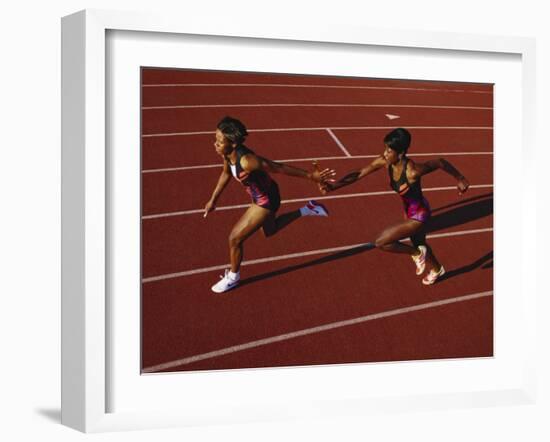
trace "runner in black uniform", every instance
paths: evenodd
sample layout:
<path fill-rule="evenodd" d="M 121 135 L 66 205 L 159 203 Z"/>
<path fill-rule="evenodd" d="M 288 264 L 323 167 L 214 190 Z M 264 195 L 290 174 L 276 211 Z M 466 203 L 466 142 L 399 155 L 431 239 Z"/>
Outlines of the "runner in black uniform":
<path fill-rule="evenodd" d="M 231 268 L 227 270 L 221 280 L 212 287 L 213 292 L 220 293 L 232 289 L 239 283 L 244 241 L 261 227 L 266 237 L 271 236 L 301 216 L 328 216 L 328 212 L 324 206 L 313 201 L 309 201 L 305 206 L 297 210 L 275 216 L 281 202 L 278 185 L 270 176 L 268 172 L 279 173 L 308 179 L 318 183 L 323 183 L 330 179 L 335 174 L 333 170 L 327 169 L 321 171 L 316 167 L 311 172 L 272 161 L 257 155 L 242 144 L 248 134 L 243 122 L 227 116 L 219 122 L 216 132 L 216 141 L 214 145 L 217 153 L 224 159 L 222 172 L 211 197 L 205 206 L 204 217 L 214 210 L 218 199 L 232 176 L 242 184 L 251 197 L 252 204 L 233 228 L 229 236 L 229 247 Z"/>
<path fill-rule="evenodd" d="M 235 149 L 237 154 L 235 164 L 228 163 L 232 174 L 239 182 L 245 186 L 245 189 L 250 196 L 254 204 L 267 209 L 276 213 L 280 205 L 280 197 L 278 185 L 264 170 L 259 169 L 248 172 L 244 170 L 241 164 L 241 157 L 248 155 L 255 155 L 253 151 L 242 144 Z"/>
<path fill-rule="evenodd" d="M 394 167 L 391 163 L 388 168 L 390 183 L 391 188 L 400 195 L 403 204 L 405 219 L 413 219 L 425 224 L 431 216 L 431 211 L 429 203 L 422 193 L 420 176 L 414 183 L 409 183 L 407 176 L 407 172 L 409 159 L 404 156 L 404 163 L 400 177 L 396 181 L 394 178 Z M 426 234 L 424 229 L 420 229 L 420 231 L 410 236 L 411 241 L 414 247 L 422 251 L 422 248 L 426 246 Z M 421 274 L 420 269 L 417 269 Z"/>
<path fill-rule="evenodd" d="M 384 139 L 385 149 L 381 155 L 364 168 L 349 173 L 335 183 L 326 182 L 319 185 L 323 193 L 329 192 L 353 183 L 379 169 L 387 167 L 389 175 L 391 188 L 400 195 L 403 203 L 405 220 L 398 224 L 384 230 L 375 241 L 376 248 L 391 252 L 409 254 L 417 265 L 416 275 L 421 275 L 425 271 L 426 260 L 430 264 L 431 270 L 422 280 L 423 284 L 428 285 L 435 283 L 437 279 L 443 275 L 445 271 L 426 242 L 425 226 L 431 215 L 429 203 L 423 196 L 421 188 L 421 177 L 437 169 L 441 169 L 457 179 L 457 185 L 460 195 L 468 189 L 469 184 L 465 177 L 453 166 L 443 158 L 422 163 L 416 163 L 409 159 L 406 155 L 411 139 L 410 133 L 405 129 L 399 128 L 388 133 Z M 405 244 L 399 241 L 410 236 L 413 246 Z"/>

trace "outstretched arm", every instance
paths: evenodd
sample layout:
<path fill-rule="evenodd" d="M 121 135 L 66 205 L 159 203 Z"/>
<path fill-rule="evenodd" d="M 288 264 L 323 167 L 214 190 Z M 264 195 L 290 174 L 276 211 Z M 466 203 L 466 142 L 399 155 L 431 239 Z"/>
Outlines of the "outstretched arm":
<path fill-rule="evenodd" d="M 420 176 L 425 175 L 434 171 L 440 169 L 444 171 L 453 177 L 457 180 L 457 186 L 460 195 L 467 191 L 469 184 L 468 180 L 448 161 L 444 158 L 440 158 L 435 160 L 431 160 L 424 163 L 415 163 L 415 172 Z"/>
<path fill-rule="evenodd" d="M 319 183 L 329 180 L 335 174 L 334 170 L 327 168 L 320 170 L 315 168 L 311 172 L 306 170 L 270 160 L 256 155 L 249 154 L 241 157 L 241 166 L 248 172 L 259 169 L 264 170 L 269 173 L 279 173 L 291 176 L 303 178 Z"/>
<path fill-rule="evenodd" d="M 203 217 L 207 218 L 206 217 L 211 211 L 215 210 L 217 200 L 227 185 L 231 177 L 231 173 L 227 161 L 224 161 L 223 169 L 221 173 L 215 188 L 210 199 L 205 206 L 204 211 Z"/>
<path fill-rule="evenodd" d="M 321 185 L 320 188 L 322 193 L 327 193 L 338 189 L 354 183 L 359 180 L 381 168 L 385 166 L 386 162 L 382 156 L 380 156 L 373 161 L 368 165 L 358 170 L 355 170 L 348 173 L 334 183 L 327 182 Z"/>

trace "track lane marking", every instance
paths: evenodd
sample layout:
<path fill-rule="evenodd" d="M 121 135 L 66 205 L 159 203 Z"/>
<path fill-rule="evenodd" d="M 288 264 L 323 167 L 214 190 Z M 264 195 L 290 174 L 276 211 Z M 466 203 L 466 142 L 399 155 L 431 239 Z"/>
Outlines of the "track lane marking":
<path fill-rule="evenodd" d="M 303 198 L 291 199 L 281 201 L 281 204 L 287 204 L 299 202 L 306 202 L 312 200 L 320 201 L 321 200 L 326 200 L 350 198 L 384 195 L 392 195 L 396 192 L 392 190 L 387 190 L 385 191 L 380 191 L 359 193 L 345 194 L 326 196 L 315 196 Z M 194 209 L 183 211 L 154 214 L 142 216 L 142 220 L 147 220 L 170 217 L 177 216 L 181 216 L 197 214 L 204 214 L 204 208 L 199 209 Z M 214 211 L 220 211 L 240 209 L 249 207 L 250 203 L 243 204 L 228 206 L 217 207 Z M 447 186 L 443 187 L 422 188 L 423 192 L 457 190 L 457 186 Z M 470 185 L 469 189 L 493 188 L 494 184 L 483 184 L 481 185 Z"/>
<path fill-rule="evenodd" d="M 346 157 L 351 157 L 351 155 L 348 151 L 343 144 L 332 131 L 331 129 L 327 128 L 326 130 L 331 137 L 335 142 L 341 150 L 342 150 Z"/>
<path fill-rule="evenodd" d="M 329 160 L 356 159 L 363 159 L 376 158 L 380 156 L 380 154 L 376 154 L 374 155 L 352 155 L 344 157 L 340 156 L 320 157 L 304 158 L 288 159 L 274 160 L 274 161 L 283 163 L 292 162 L 300 162 L 323 161 Z M 222 164 L 219 163 L 215 164 L 211 164 L 191 166 L 186 166 L 166 168 L 148 169 L 141 170 L 143 174 L 191 170 L 214 168 L 221 168 Z M 408 157 L 444 156 L 456 156 L 479 155 L 493 155 L 493 151 L 472 151 L 470 152 L 455 152 L 433 153 L 420 153 L 408 154 Z"/>
<path fill-rule="evenodd" d="M 154 88 L 165 87 L 261 87 L 300 88 L 315 88 L 338 89 L 380 90 L 394 90 L 417 91 L 428 91 L 441 92 L 462 93 L 493 94 L 493 91 L 479 90 L 450 89 L 442 88 L 422 88 L 406 87 L 384 86 L 362 86 L 340 85 L 303 84 L 290 84 L 268 83 L 167 83 L 165 84 L 143 84 L 142 87 L 150 87 Z"/>
<path fill-rule="evenodd" d="M 389 317 L 438 307 L 455 303 L 464 302 L 476 299 L 493 296 L 493 291 L 485 291 L 467 295 L 421 304 L 367 315 L 347 320 L 339 321 L 266 338 L 228 347 L 221 349 L 184 358 L 144 368 L 141 372 L 146 374 L 190 364 L 200 361 L 230 354 L 262 346 L 268 345 L 308 335 L 315 334 L 335 329 L 364 323 L 375 320 Z"/>
<path fill-rule="evenodd" d="M 363 247 L 370 249 L 375 247 L 371 242 L 347 245 L 343 246 L 282 255 L 243 261 L 240 266 L 245 266 L 290 259 L 298 258 L 315 255 L 339 252 L 352 249 Z M 151 277 L 143 278 L 142 283 L 144 284 L 152 282 L 182 277 L 188 276 L 220 270 L 224 270 L 230 266 L 229 264 L 223 264 L 214 266 L 161 275 Z M 490 227 L 491 228 L 476 229 L 427 235 L 427 239 L 432 239 L 446 237 L 460 236 L 481 233 L 492 232 L 494 228 Z M 408 239 L 403 241 L 409 241 Z"/>
<path fill-rule="evenodd" d="M 407 126 L 407 129 L 428 130 L 493 130 L 493 126 Z M 198 131 L 196 132 L 183 132 L 163 133 L 143 134 L 142 138 L 164 137 L 177 136 L 200 135 L 210 135 L 215 134 L 215 131 Z M 277 128 L 273 129 L 269 128 L 263 129 L 248 129 L 248 133 L 255 132 L 277 132 L 300 131 L 325 131 L 327 127 L 308 127 L 304 128 Z M 347 127 L 331 127 L 332 130 L 383 130 L 394 129 L 396 126 L 351 126 Z"/>
<path fill-rule="evenodd" d="M 319 103 L 315 104 L 307 103 L 276 103 L 254 104 L 244 104 L 218 104 L 196 105 L 170 105 L 148 106 L 142 106 L 141 110 L 158 110 L 181 109 L 219 108 L 271 107 L 344 107 L 367 108 L 383 108 L 387 107 L 394 108 L 417 108 L 440 109 L 454 109 L 477 110 L 493 110 L 493 107 L 485 106 L 435 105 L 392 104 L 356 104 L 352 103 L 348 104 L 344 103 L 335 104 L 325 103 Z"/>

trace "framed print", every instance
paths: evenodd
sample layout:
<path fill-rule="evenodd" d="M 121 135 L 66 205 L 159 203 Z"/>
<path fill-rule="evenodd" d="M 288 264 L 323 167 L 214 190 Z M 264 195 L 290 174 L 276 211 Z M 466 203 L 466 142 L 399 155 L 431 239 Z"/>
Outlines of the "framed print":
<path fill-rule="evenodd" d="M 530 39 L 343 28 L 243 26 L 238 32 L 201 19 L 182 25 L 169 17 L 87 10 L 63 19 L 63 239 L 62 423 L 85 432 L 370 413 L 381 406 L 387 411 L 533 403 L 535 390 L 534 347 L 536 283 L 526 276 L 527 256 L 533 253 L 536 197 L 525 185 L 505 179 L 521 158 L 524 179 L 533 167 L 534 43 Z M 405 196 L 415 189 L 415 170 L 426 174 L 421 183 L 427 205 L 402 208 L 387 181 Z M 387 227 L 402 220 L 405 253 L 428 257 L 416 260 L 372 249 L 394 247 Z M 377 167 L 383 170 L 341 191 L 337 186 Z M 390 140 L 398 127 L 413 137 L 403 149 Z M 501 250 L 513 234 L 522 260 Z M 431 216 L 428 230 L 423 230 L 424 215 Z M 513 200 L 515 216 L 507 216 Z"/>

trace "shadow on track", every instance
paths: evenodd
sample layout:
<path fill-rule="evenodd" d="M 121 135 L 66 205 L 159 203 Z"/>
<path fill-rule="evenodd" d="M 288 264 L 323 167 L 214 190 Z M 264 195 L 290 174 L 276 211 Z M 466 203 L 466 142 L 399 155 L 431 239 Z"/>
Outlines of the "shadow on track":
<path fill-rule="evenodd" d="M 467 223 L 493 214 L 493 193 L 489 193 L 467 199 L 445 206 L 433 209 L 434 214 L 427 228 L 428 233 L 434 232 Z M 285 267 L 277 270 L 257 275 L 241 280 L 240 287 L 250 284 L 288 273 L 298 270 L 325 263 L 354 256 L 375 248 L 371 242 L 366 244 L 311 260 L 303 263 Z M 492 259 L 493 253 L 492 251 L 475 262 L 471 264 L 455 270 L 448 271 L 441 281 L 473 270 L 481 266 L 484 268 L 492 268 Z"/>
<path fill-rule="evenodd" d="M 453 209 L 439 214 L 433 215 L 427 227 L 427 232 L 433 232 L 457 226 L 475 220 L 480 219 L 493 214 L 493 193 L 483 195 L 463 201 L 462 204 L 469 202 L 469 204 L 459 206 Z M 437 213 L 444 208 L 439 208 L 432 211 Z M 456 203 L 451 206 L 455 206 L 460 203 Z"/>
<path fill-rule="evenodd" d="M 474 262 L 468 265 L 455 269 L 446 272 L 436 283 L 439 283 L 448 279 L 474 270 L 478 268 L 487 269 L 493 267 L 493 251 L 491 251 Z"/>
<path fill-rule="evenodd" d="M 461 199 L 453 203 L 433 209 L 432 212 L 434 214 L 443 210 L 448 209 L 452 207 L 461 206 L 465 204 L 466 203 L 471 203 L 475 201 L 481 200 L 485 200 L 489 198 L 492 200 L 493 194 L 492 192 L 486 194 L 478 195 L 473 197 Z"/>
<path fill-rule="evenodd" d="M 239 287 L 252 283 L 278 276 L 294 271 L 313 266 L 353 256 L 374 248 L 373 243 L 366 243 L 366 244 L 336 253 L 328 255 L 306 262 L 282 268 L 274 271 L 261 274 L 242 280 Z"/>

